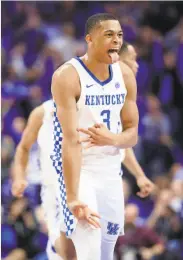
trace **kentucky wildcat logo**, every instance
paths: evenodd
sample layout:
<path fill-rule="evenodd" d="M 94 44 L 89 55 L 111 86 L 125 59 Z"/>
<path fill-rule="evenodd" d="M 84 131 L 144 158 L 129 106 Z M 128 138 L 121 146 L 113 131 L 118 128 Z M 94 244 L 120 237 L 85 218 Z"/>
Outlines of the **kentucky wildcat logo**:
<path fill-rule="evenodd" d="M 119 224 L 115 224 L 111 222 L 108 222 L 107 229 L 107 234 L 112 235 L 117 235 L 118 233 L 119 228 L 120 228 Z"/>

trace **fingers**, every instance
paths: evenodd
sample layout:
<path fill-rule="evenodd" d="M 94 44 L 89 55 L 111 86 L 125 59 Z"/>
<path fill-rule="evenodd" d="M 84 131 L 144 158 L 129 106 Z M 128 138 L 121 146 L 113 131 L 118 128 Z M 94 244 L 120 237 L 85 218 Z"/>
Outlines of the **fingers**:
<path fill-rule="evenodd" d="M 95 138 L 97 133 L 97 128 L 93 127 L 91 127 L 87 129 L 82 128 L 78 128 L 77 131 L 80 132 L 84 133 L 84 134 L 88 135 L 93 138 Z"/>
<path fill-rule="evenodd" d="M 18 197 L 18 198 L 23 197 L 23 195 L 24 191 L 27 186 L 26 184 L 21 184 L 21 185 L 17 187 L 18 186 L 13 186 L 12 188 L 12 192 L 13 196 Z"/>
<path fill-rule="evenodd" d="M 87 135 L 92 136 L 94 134 L 92 132 L 87 129 L 82 128 L 78 128 L 77 131 L 80 132 L 81 132 Z"/>
<path fill-rule="evenodd" d="M 91 216 L 95 217 L 100 218 L 100 215 L 99 214 L 95 212 L 91 212 Z"/>
<path fill-rule="evenodd" d="M 16 190 L 12 190 L 12 192 L 13 196 L 19 198 L 23 197 L 23 191 Z"/>
<path fill-rule="evenodd" d="M 87 219 L 88 223 L 96 228 L 101 228 L 101 227 L 98 221 L 96 220 L 94 220 L 96 219 L 91 216 L 90 215 Z"/>
<path fill-rule="evenodd" d="M 88 222 L 90 224 L 96 228 L 100 228 L 101 227 L 99 221 L 97 219 L 101 218 L 100 217 L 98 213 L 92 211 L 88 208 L 87 210 L 86 208 L 86 219 Z"/>
<path fill-rule="evenodd" d="M 95 127 L 89 127 L 88 130 L 94 134 L 97 134 L 98 133 L 98 129 Z M 98 128 L 99 128 L 99 127 L 98 126 Z"/>
<path fill-rule="evenodd" d="M 77 142 L 81 144 L 82 143 L 86 142 L 90 142 L 91 141 L 91 137 L 82 137 L 84 138 L 79 138 L 81 139 Z"/>
<path fill-rule="evenodd" d="M 92 147 L 97 145 L 93 143 L 89 143 L 83 148 L 86 149 L 91 148 Z"/>
<path fill-rule="evenodd" d="M 82 204 L 73 205 L 73 206 L 70 205 L 71 210 L 76 218 L 79 220 L 84 220 L 86 221 L 91 225 L 96 228 L 100 228 L 101 227 L 99 222 L 98 219 L 100 218 L 99 214 L 90 210 L 87 205 L 82 203 Z"/>

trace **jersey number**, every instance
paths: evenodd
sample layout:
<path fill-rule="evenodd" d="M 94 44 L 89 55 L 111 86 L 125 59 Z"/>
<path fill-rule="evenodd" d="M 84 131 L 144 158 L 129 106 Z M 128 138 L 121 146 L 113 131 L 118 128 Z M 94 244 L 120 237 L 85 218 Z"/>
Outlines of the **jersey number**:
<path fill-rule="evenodd" d="M 100 115 L 102 116 L 103 120 L 103 121 L 106 125 L 109 130 L 110 130 L 110 110 L 103 110 Z"/>

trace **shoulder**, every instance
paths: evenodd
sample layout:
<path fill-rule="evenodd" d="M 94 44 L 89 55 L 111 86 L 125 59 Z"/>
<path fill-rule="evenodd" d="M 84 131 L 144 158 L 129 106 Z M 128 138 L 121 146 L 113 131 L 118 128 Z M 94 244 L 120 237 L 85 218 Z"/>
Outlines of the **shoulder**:
<path fill-rule="evenodd" d="M 125 62 L 119 61 L 119 65 L 121 69 L 122 74 L 124 78 L 124 80 L 128 80 L 130 78 L 128 77 L 135 79 L 135 77 L 132 71 L 129 67 L 129 66 L 124 63 Z"/>
<path fill-rule="evenodd" d="M 67 82 L 78 80 L 79 82 L 79 76 L 76 70 L 73 65 L 69 63 L 65 63 L 56 70 L 53 75 L 52 78 L 53 81 L 61 80 L 62 81 L 69 81 Z"/>
<path fill-rule="evenodd" d="M 131 93 L 135 95 L 137 94 L 137 88 L 136 79 L 134 74 L 130 68 L 125 63 L 121 62 L 119 62 L 121 69 L 121 73 L 122 73 L 125 85 L 126 88 L 128 93 Z"/>
<path fill-rule="evenodd" d="M 44 108 L 43 104 L 37 107 L 33 110 L 32 111 L 29 117 L 29 120 L 27 121 L 32 122 L 34 123 L 35 122 L 39 122 L 40 121 L 41 122 L 44 116 Z"/>
<path fill-rule="evenodd" d="M 80 92 L 80 81 L 79 76 L 76 70 L 72 64 L 66 63 L 65 63 L 54 72 L 52 79 L 52 87 L 51 85 L 52 93 L 55 100 L 57 95 L 59 95 L 61 98 L 60 94 L 64 98 L 69 95 L 74 96 L 78 96 Z"/>

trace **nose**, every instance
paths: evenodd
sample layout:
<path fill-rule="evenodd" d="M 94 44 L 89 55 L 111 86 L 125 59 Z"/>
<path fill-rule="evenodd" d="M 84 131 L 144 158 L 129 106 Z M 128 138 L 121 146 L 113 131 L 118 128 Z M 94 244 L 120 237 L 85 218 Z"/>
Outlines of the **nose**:
<path fill-rule="evenodd" d="M 113 38 L 113 42 L 114 44 L 118 44 L 119 42 L 119 38 L 116 34 Z"/>

